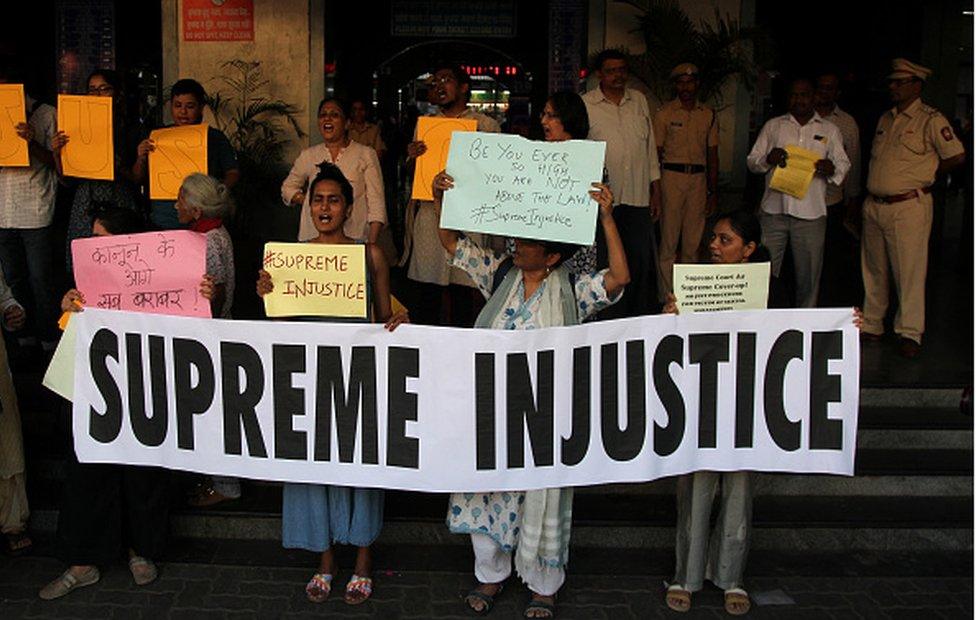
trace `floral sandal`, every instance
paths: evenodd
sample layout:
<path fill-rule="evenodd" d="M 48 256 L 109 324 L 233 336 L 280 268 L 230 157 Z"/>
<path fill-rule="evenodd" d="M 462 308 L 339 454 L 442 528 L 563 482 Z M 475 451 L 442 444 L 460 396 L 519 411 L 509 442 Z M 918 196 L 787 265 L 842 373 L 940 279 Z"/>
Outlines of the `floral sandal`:
<path fill-rule="evenodd" d="M 356 575 L 352 575 L 350 580 L 346 587 L 344 600 L 347 604 L 354 605 L 358 605 L 364 602 L 371 596 L 373 583 L 371 578 Z"/>
<path fill-rule="evenodd" d="M 331 583 L 333 579 L 333 575 L 324 573 L 315 573 L 312 577 L 305 588 L 306 595 L 309 601 L 315 603 L 322 603 L 327 599 L 331 591 Z"/>

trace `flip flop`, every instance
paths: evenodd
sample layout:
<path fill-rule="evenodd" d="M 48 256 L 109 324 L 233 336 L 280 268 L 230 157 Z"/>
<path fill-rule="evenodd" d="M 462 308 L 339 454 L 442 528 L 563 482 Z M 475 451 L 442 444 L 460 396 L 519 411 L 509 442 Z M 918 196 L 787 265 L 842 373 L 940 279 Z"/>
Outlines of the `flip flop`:
<path fill-rule="evenodd" d="M 344 599 L 347 604 L 354 605 L 359 605 L 366 601 L 371 595 L 373 587 L 373 580 L 369 577 L 360 576 L 353 574 L 346 587 Z"/>
<path fill-rule="evenodd" d="M 671 584 L 667 589 L 665 600 L 668 608 L 676 612 L 683 613 L 689 611 L 691 606 L 691 593 L 685 589 L 682 585 L 676 584 Z"/>
<path fill-rule="evenodd" d="M 129 559 L 128 566 L 137 587 L 147 585 L 155 581 L 158 576 L 158 569 L 152 561 L 146 558 L 139 556 L 135 556 Z"/>
<path fill-rule="evenodd" d="M 305 588 L 306 595 L 308 600 L 313 603 L 322 603 L 327 599 L 331 591 L 331 583 L 333 579 L 333 575 L 325 573 L 315 573 L 312 577 Z"/>
<path fill-rule="evenodd" d="M 746 591 L 740 588 L 732 588 L 724 591 L 724 605 L 725 611 L 731 615 L 738 616 L 748 613 L 751 607 L 751 603 Z"/>

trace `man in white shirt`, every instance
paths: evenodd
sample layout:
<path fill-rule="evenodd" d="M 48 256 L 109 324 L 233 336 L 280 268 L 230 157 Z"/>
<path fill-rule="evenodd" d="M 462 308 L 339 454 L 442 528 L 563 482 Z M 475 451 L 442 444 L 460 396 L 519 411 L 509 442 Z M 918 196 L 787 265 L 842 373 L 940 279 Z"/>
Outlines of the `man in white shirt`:
<path fill-rule="evenodd" d="M 796 292 L 796 307 L 807 308 L 816 306 L 826 226 L 826 187 L 828 181 L 840 186 L 851 165 L 843 147 L 843 138 L 835 125 L 820 118 L 813 107 L 814 85 L 809 79 L 797 79 L 791 84 L 789 94 L 789 113 L 769 120 L 762 129 L 747 159 L 749 170 L 766 175 L 766 187 L 761 206 L 762 241 L 772 256 L 771 274 L 778 277 L 787 243 L 791 247 L 795 270 Z M 787 146 L 795 146 L 818 153 L 821 157 L 815 164 L 815 175 L 802 199 L 770 188 L 769 183 L 776 166 L 787 166 Z"/>
<path fill-rule="evenodd" d="M 28 142 L 30 167 L 0 167 L 0 262 L 6 280 L 18 300 L 27 304 L 29 323 L 33 325 L 33 334 L 20 339 L 21 344 L 34 344 L 34 339 L 39 338 L 44 349 L 53 352 L 59 338 L 57 327 L 60 303 L 53 259 L 54 245 L 52 225 L 57 187 L 57 177 L 51 143 L 56 131 L 56 111 L 54 107 L 37 101 L 25 92 L 26 121 L 16 127 L 18 136 Z M 13 67 L 0 67 L 0 83 L 23 83 L 19 70 Z"/>
<path fill-rule="evenodd" d="M 624 245 L 632 281 L 626 288 L 620 301 L 600 314 L 603 319 L 644 315 L 656 312 L 658 304 L 658 261 L 654 224 L 660 213 L 660 170 L 652 117 L 645 97 L 641 92 L 626 88 L 628 73 L 626 56 L 618 50 L 608 49 L 597 55 L 594 65 L 599 81 L 599 87 L 586 93 L 583 98 L 587 108 L 590 126 L 589 139 L 606 142 L 606 182 L 612 189 L 616 206 L 613 213 Z M 599 229 L 597 235 L 598 266 L 606 266 L 606 247 Z"/>
<path fill-rule="evenodd" d="M 817 77 L 815 96 L 815 109 L 821 118 L 836 125 L 841 133 L 844 149 L 851 163 L 850 169 L 841 187 L 828 182 L 826 189 L 827 219 L 823 272 L 820 287 L 819 302 L 821 306 L 844 307 L 858 305 L 860 301 L 860 271 L 851 267 L 860 263 L 859 243 L 846 226 L 847 220 L 856 214 L 860 192 L 860 136 L 858 126 L 854 118 L 836 104 L 841 92 L 838 75 L 826 71 Z"/>

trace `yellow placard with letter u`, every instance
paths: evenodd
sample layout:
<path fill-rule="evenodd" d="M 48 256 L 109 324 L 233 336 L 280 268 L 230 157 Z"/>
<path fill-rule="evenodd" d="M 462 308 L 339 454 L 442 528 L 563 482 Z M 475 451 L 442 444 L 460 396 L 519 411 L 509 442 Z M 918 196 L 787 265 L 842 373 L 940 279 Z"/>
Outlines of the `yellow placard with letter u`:
<path fill-rule="evenodd" d="M 112 97 L 69 95 L 58 95 L 58 129 L 67 134 L 69 141 L 61 150 L 62 169 L 65 176 L 103 180 L 114 180 L 114 158 Z"/>

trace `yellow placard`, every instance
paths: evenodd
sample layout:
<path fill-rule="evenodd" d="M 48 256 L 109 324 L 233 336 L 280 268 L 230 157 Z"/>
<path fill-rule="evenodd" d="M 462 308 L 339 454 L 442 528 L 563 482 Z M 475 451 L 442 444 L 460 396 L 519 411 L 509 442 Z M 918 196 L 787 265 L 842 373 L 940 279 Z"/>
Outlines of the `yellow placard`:
<path fill-rule="evenodd" d="M 149 153 L 150 198 L 160 200 L 177 200 L 180 186 L 186 177 L 197 172 L 206 174 L 208 170 L 207 163 L 207 138 L 208 126 L 204 124 L 176 126 L 152 131 L 150 137 L 154 142 L 155 149 Z"/>
<path fill-rule="evenodd" d="M 416 140 L 424 142 L 427 148 L 424 154 L 417 158 L 411 197 L 415 199 L 433 201 L 432 188 L 432 183 L 435 176 L 446 167 L 452 131 L 476 131 L 478 121 L 471 119 L 428 117 L 420 117 L 418 121 L 416 132 Z"/>
<path fill-rule="evenodd" d="M 774 170 L 769 185 L 770 189 L 776 190 L 802 200 L 805 196 L 813 179 L 815 172 L 815 163 L 823 157 L 819 153 L 797 146 L 789 145 L 784 148 L 787 152 L 786 167 L 777 166 Z"/>
<path fill-rule="evenodd" d="M 64 175 L 73 177 L 104 180 L 114 180 L 114 155 L 112 109 L 113 97 L 69 95 L 58 95 L 58 129 L 67 134 L 69 141 L 61 150 L 61 161 Z"/>
<path fill-rule="evenodd" d="M 9 166 L 26 167 L 30 165 L 29 158 L 28 143 L 16 133 L 16 128 L 18 124 L 26 122 L 26 113 L 24 89 L 22 84 L 0 84 L 0 166 Z"/>
<path fill-rule="evenodd" d="M 266 243 L 264 252 L 263 267 L 272 277 L 273 292 L 264 296 L 266 314 L 270 317 L 301 316 L 346 317 L 366 318 L 367 309 L 365 246 L 361 244 L 345 244 L 337 245 L 313 243 Z"/>

